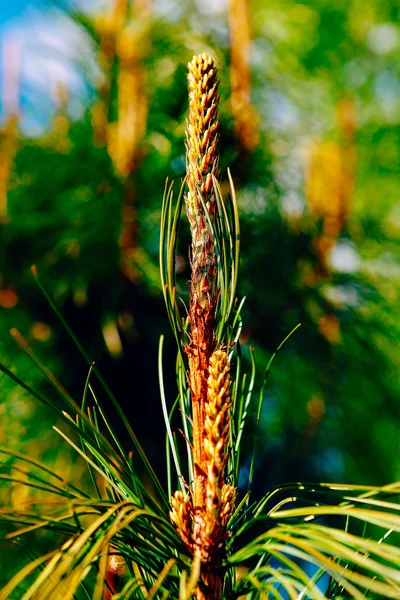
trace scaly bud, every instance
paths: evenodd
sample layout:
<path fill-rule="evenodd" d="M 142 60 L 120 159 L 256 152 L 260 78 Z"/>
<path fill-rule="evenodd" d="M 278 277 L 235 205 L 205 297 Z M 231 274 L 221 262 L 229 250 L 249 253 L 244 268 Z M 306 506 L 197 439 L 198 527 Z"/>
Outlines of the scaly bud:
<path fill-rule="evenodd" d="M 188 191 L 185 198 L 187 215 L 190 223 L 192 238 L 192 282 L 191 291 L 203 308 L 216 296 L 216 257 L 211 233 L 204 206 L 208 212 L 212 223 L 215 216 L 215 202 L 212 176 L 217 176 L 218 158 L 217 146 L 218 136 L 218 103 L 219 105 L 217 72 L 213 58 L 206 54 L 194 57 L 188 66 L 189 102 L 189 119 L 186 132 L 187 164 L 187 175 Z"/>

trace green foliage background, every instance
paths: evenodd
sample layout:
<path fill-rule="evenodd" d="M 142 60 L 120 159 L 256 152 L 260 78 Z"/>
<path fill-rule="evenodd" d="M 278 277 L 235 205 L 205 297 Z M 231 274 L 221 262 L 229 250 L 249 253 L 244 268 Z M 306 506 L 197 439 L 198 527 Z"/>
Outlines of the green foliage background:
<path fill-rule="evenodd" d="M 310 2 L 253 0 L 251 8 L 252 34 L 252 101 L 260 117 L 260 143 L 249 156 L 235 137 L 229 86 L 230 47 L 226 9 L 215 13 L 199 4 L 181 2 L 171 12 L 155 12 L 148 35 L 149 43 L 143 62 L 147 77 L 148 119 L 140 166 L 134 175 L 137 246 L 132 259 L 133 279 L 121 272 L 119 240 L 122 205 L 127 185 L 116 173 L 106 147 L 94 146 L 90 113 L 97 93 L 88 76 L 88 99 L 83 116 L 71 123 L 68 146 L 60 148 L 58 135 L 50 129 L 37 138 L 20 133 L 9 179 L 7 217 L 0 226 L 0 280 L 2 289 L 15 291 L 18 301 L 12 308 L 0 307 L 0 359 L 29 384 L 46 390 L 40 374 L 8 333 L 12 326 L 20 330 L 41 358 L 78 400 L 81 396 L 87 371 L 34 281 L 29 267 L 34 263 L 71 326 L 108 381 L 161 475 L 163 471 L 163 429 L 157 379 L 157 344 L 160 333 L 168 333 L 167 348 L 175 348 L 165 313 L 157 268 L 160 204 L 166 176 L 179 186 L 185 170 L 184 126 L 186 110 L 185 66 L 194 53 L 209 51 L 217 56 L 222 84 L 221 175 L 230 167 L 237 187 L 243 234 L 239 293 L 246 296 L 243 340 L 255 344 L 260 379 L 264 365 L 285 335 L 299 322 L 303 324 L 279 356 L 269 379 L 262 416 L 263 435 L 258 444 L 257 483 L 260 492 L 278 483 L 303 480 L 346 481 L 353 483 L 383 484 L 399 478 L 400 389 L 398 381 L 400 324 L 398 314 L 400 281 L 399 258 L 400 216 L 398 171 L 400 140 L 400 52 L 399 5 L 393 0 Z M 356 182 L 347 220 L 335 245 L 343 260 L 321 277 L 306 277 L 319 269 L 314 243 L 323 226 L 309 214 L 305 190 L 304 149 L 308 140 L 326 142 L 339 139 L 336 111 L 338 102 L 349 94 L 356 108 L 355 150 L 357 158 Z M 52 430 L 54 416 L 1 375 L 0 443 L 24 451 L 64 470 L 66 478 L 80 480 L 85 470 Z M 179 294 L 186 301 L 188 231 L 184 229 L 180 244 Z M 95 54 L 98 40 L 91 18 L 74 10 L 71 15 L 84 36 L 91 37 Z M 326 313 L 337 319 L 341 337 L 332 343 L 321 333 L 320 320 Z M 123 350 L 118 357 L 108 351 L 103 334 L 109 324 L 118 330 Z M 168 394 L 174 398 L 174 351 L 165 352 Z M 31 501 L 16 483 L 1 492 L 12 503 Z M 118 63 L 113 78 L 110 116 L 116 111 Z M 316 401 L 322 412 L 317 419 L 312 409 Z M 1 568 L 0 580 L 8 580 L 8 569 Z"/>

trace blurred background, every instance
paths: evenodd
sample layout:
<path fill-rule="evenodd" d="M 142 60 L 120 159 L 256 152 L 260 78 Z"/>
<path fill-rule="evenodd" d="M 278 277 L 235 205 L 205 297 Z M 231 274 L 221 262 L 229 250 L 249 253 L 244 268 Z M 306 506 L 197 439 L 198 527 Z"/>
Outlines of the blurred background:
<path fill-rule="evenodd" d="M 9 332 L 14 327 L 79 402 L 88 370 L 33 279 L 30 266 L 34 263 L 66 319 L 105 377 L 161 476 L 165 477 L 163 429 L 157 377 L 157 347 L 160 334 L 167 334 L 164 371 L 169 401 L 175 399 L 175 347 L 163 304 L 158 269 L 158 239 L 161 201 L 166 177 L 180 183 L 185 171 L 184 129 L 187 106 L 186 64 L 196 52 L 215 54 L 221 76 L 221 179 L 226 182 L 226 168 L 231 168 L 238 195 L 243 233 L 239 294 L 247 297 L 243 313 L 243 355 L 248 359 L 248 343 L 256 347 L 258 383 L 271 353 L 296 324 L 303 324 L 276 358 L 265 394 L 257 456 L 256 486 L 258 494 L 279 483 L 299 480 L 383 484 L 399 479 L 400 385 L 399 251 L 400 229 L 400 6 L 396 0 L 310 0 L 301 3 L 294 0 L 121 0 L 41 1 L 15 0 L 0 4 L 0 361 L 25 381 L 58 402 L 32 361 L 15 343 Z M 38 458 L 70 479 L 86 486 L 86 469 L 53 430 L 55 415 L 1 374 L 0 444 Z M 189 233 L 184 226 L 177 261 L 180 297 L 187 299 Z M 1 488 L 2 500 L 27 509 L 33 492 L 18 483 Z M 18 561 L 8 571 L 2 563 L 0 580 L 7 580 Z M 245 444 L 252 448 L 251 426 Z M 98 390 L 107 410 L 111 407 Z"/>

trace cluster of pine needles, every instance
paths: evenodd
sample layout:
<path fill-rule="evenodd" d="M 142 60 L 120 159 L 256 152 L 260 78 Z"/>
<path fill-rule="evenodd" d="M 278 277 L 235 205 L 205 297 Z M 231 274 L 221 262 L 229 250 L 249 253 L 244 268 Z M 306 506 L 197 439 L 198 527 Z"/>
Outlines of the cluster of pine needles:
<path fill-rule="evenodd" d="M 256 501 L 251 495 L 256 456 L 256 437 L 252 424 L 253 452 L 244 463 L 240 454 L 249 409 L 254 412 L 258 429 L 266 382 L 274 355 L 265 369 L 264 381 L 255 384 L 255 358 L 252 350 L 250 373 L 245 372 L 239 340 L 242 324 L 240 313 L 243 303 L 236 295 L 239 266 L 240 234 L 238 207 L 232 177 L 228 174 L 230 192 L 225 199 L 220 188 L 218 165 L 218 74 L 213 57 L 198 55 L 189 63 L 189 115 L 187 125 L 187 175 L 177 196 L 171 183 L 166 185 L 162 207 L 160 243 L 161 282 L 169 318 L 177 344 L 176 374 L 177 394 L 176 400 L 166 399 L 163 381 L 163 337 L 159 349 L 159 372 L 162 407 L 166 429 L 167 490 L 163 488 L 114 395 L 71 330 L 34 269 L 34 274 L 51 306 L 71 336 L 89 369 L 81 403 L 77 403 L 38 359 L 18 331 L 11 332 L 60 397 L 64 408 L 35 390 L 2 365 L 0 369 L 35 398 L 52 408 L 68 426 L 67 432 L 54 428 L 86 463 L 93 490 L 91 495 L 29 456 L 2 448 L 1 480 L 19 482 L 40 491 L 40 504 L 27 511 L 1 507 L 0 516 L 12 529 L 7 538 L 24 547 L 24 536 L 41 531 L 51 532 L 59 546 L 41 557 L 30 547 L 31 559 L 0 591 L 0 599 L 38 600 L 75 599 L 149 600 L 153 598 L 181 600 L 275 599 L 400 598 L 400 550 L 397 542 L 400 529 L 400 482 L 383 487 L 296 483 L 278 487 Z M 176 290 L 175 259 L 184 206 L 191 232 L 189 305 L 184 313 Z M 109 397 L 127 432 L 130 448 L 124 447 L 100 405 L 95 390 L 99 385 Z M 239 486 L 239 475 L 246 474 L 247 487 Z M 180 432 L 171 424 L 181 415 Z"/>

